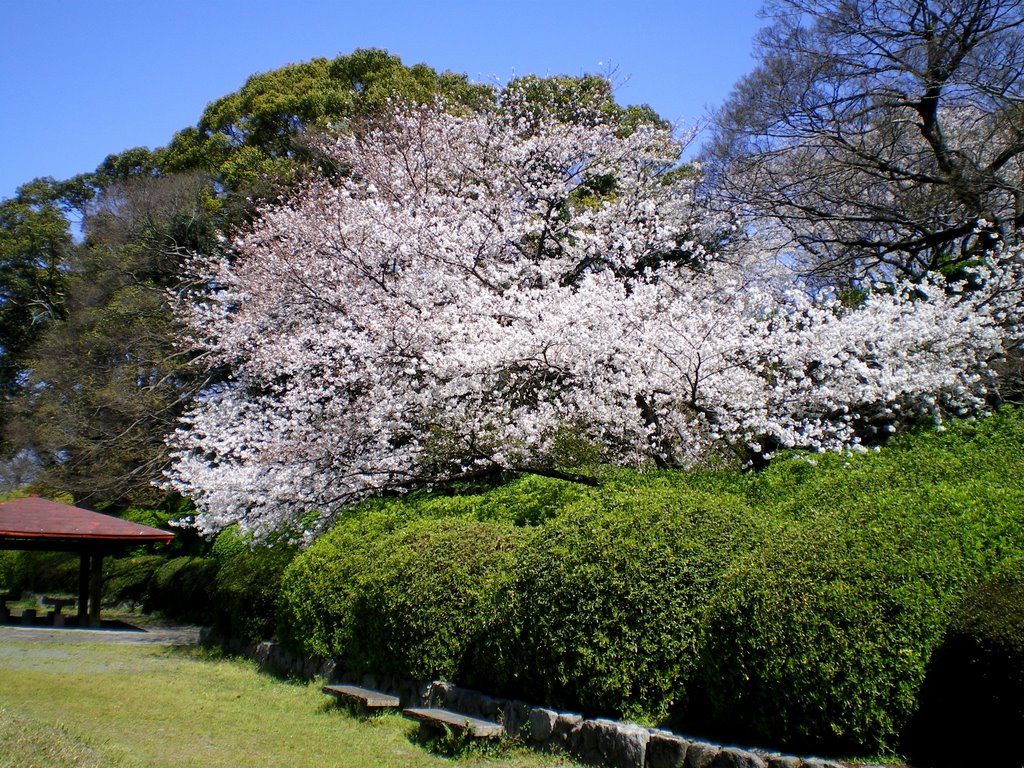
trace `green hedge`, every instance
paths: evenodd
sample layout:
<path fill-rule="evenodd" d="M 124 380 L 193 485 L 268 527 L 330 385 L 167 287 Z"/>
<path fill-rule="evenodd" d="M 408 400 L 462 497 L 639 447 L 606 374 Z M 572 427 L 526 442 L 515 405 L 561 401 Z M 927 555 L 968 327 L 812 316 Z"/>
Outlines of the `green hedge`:
<path fill-rule="evenodd" d="M 474 649 L 492 630 L 498 619 L 496 597 L 503 580 L 507 578 L 511 556 L 523 537 L 523 530 L 501 522 L 484 522 L 464 517 L 416 521 L 375 542 L 360 574 L 353 610 L 351 645 L 343 655 L 354 668 L 416 679 L 464 679 L 465 669 Z"/>
<path fill-rule="evenodd" d="M 333 658 L 348 652 L 353 643 L 354 603 L 357 597 L 360 577 L 369 559 L 368 554 L 379 539 L 386 536 L 408 521 L 400 510 L 378 509 L 376 505 L 368 505 L 342 520 L 331 530 L 293 560 L 284 573 L 281 584 L 278 636 L 284 643 L 300 653 L 313 658 Z"/>
<path fill-rule="evenodd" d="M 342 657 L 351 667 L 418 677 L 444 675 L 460 683 L 564 708 L 664 722 L 686 731 L 802 751 L 873 754 L 894 750 L 916 709 L 930 661 L 964 595 L 1009 560 L 1024 557 L 1024 411 L 1008 409 L 985 419 L 900 438 L 878 454 L 781 457 L 759 473 L 612 473 L 598 489 L 529 477 L 487 493 L 455 496 L 421 495 L 366 503 L 290 564 L 282 583 L 282 637 L 306 655 Z"/>
<path fill-rule="evenodd" d="M 762 474 L 730 480 L 731 489 L 743 492 L 757 512 L 777 520 L 780 534 L 736 566 L 717 597 L 707 627 L 702 667 L 714 724 L 737 737 L 797 749 L 876 753 L 897 748 L 901 732 L 916 709 L 927 664 L 947 625 L 951 612 L 967 589 L 1006 559 L 1024 552 L 1024 423 L 1017 411 L 1007 411 L 979 422 L 959 424 L 947 434 L 927 433 L 899 440 L 875 456 L 821 456 L 815 468 L 802 459 L 781 460 Z"/>
<path fill-rule="evenodd" d="M 0 587 L 17 594 L 27 591 L 40 594 L 49 593 L 62 593 L 77 594 L 78 588 L 79 557 L 76 553 L 56 552 L 3 550 L 0 553 Z"/>
<path fill-rule="evenodd" d="M 305 653 L 322 657 L 343 657 L 349 668 L 413 678 L 457 677 L 470 651 L 495 622 L 494 599 L 522 531 L 506 523 L 481 521 L 466 517 L 415 520 L 403 525 L 397 516 L 372 512 L 343 523 L 305 552 L 287 569 L 282 586 L 283 608 L 282 638 Z"/>
<path fill-rule="evenodd" d="M 928 656 L 943 626 L 944 609 L 940 585 L 946 577 L 891 559 L 892 550 L 849 552 L 842 541 L 825 536 L 802 539 L 794 536 L 740 565 L 717 596 L 704 630 L 705 642 L 700 666 L 713 730 L 750 743 L 766 743 L 798 752 L 823 750 L 835 753 L 880 753 L 892 749 L 901 728 L 913 709 Z"/>
<path fill-rule="evenodd" d="M 145 609 L 151 611 L 158 611 L 171 618 L 198 623 L 208 623 L 212 618 L 215 581 L 219 565 L 213 558 L 184 556 L 168 560 L 154 572 L 149 584 Z"/>
<path fill-rule="evenodd" d="M 121 604 L 125 603 L 143 605 L 149 600 L 149 588 L 154 573 L 167 563 L 167 559 L 159 555 L 141 555 L 121 558 L 107 558 L 104 565 L 103 599 L 106 604 Z"/>
<path fill-rule="evenodd" d="M 903 743 L 916 765 L 953 768 L 962 764 L 962 752 L 948 749 L 947 741 L 935 739 L 935 734 L 957 733 L 961 739 L 970 742 L 973 762 L 995 768 L 1015 768 L 1021 764 L 1019 735 L 1024 732 L 1024 560 L 1015 560 L 1007 563 L 990 579 L 968 595 L 954 613 L 942 642 L 931 658 L 920 697 L 921 706 Z"/>
<path fill-rule="evenodd" d="M 570 509 L 540 526 L 519 553 L 503 597 L 502 621 L 478 669 L 493 671 L 491 686 L 518 697 L 585 712 L 658 721 L 672 709 L 683 709 L 699 655 L 700 626 L 721 573 L 734 556 L 752 546 L 764 536 L 764 525 L 733 498 L 699 492 L 680 485 L 678 476 L 658 475 L 611 485 L 576 501 Z"/>
<path fill-rule="evenodd" d="M 222 637 L 233 638 L 245 644 L 253 644 L 273 637 L 276 631 L 280 585 L 283 573 L 296 554 L 296 548 L 285 545 L 250 547 L 243 543 L 240 549 L 224 547 L 215 547 L 214 554 L 220 566 L 216 576 L 215 589 L 212 601 L 213 624 Z"/>

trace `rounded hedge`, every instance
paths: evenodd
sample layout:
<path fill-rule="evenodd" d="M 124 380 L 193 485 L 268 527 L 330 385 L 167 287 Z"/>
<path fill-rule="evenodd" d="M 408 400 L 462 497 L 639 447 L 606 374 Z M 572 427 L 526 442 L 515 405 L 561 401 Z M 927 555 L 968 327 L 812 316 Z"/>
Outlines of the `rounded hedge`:
<path fill-rule="evenodd" d="M 213 614 L 212 604 L 215 580 L 219 564 L 210 558 L 184 556 L 168 560 L 154 572 L 149 584 L 146 610 L 161 612 L 170 618 L 201 623 L 209 622 Z"/>
<path fill-rule="evenodd" d="M 496 597 L 508 575 L 511 557 L 524 535 L 523 530 L 504 523 L 478 521 L 468 518 L 415 521 L 380 540 L 371 553 L 361 576 L 353 609 L 353 632 L 346 660 L 353 668 L 420 680 L 437 678 L 464 681 L 473 674 L 467 667 L 473 651 L 498 621 Z"/>
<path fill-rule="evenodd" d="M 898 748 L 899 735 L 916 707 L 928 659 L 941 637 L 951 610 L 968 585 L 986 570 L 996 552 L 984 542 L 984 534 L 1012 525 L 1011 516 L 999 521 L 999 509 L 980 512 L 991 519 L 987 525 L 974 518 L 976 510 L 956 508 L 961 488 L 944 495 L 941 488 L 934 489 L 930 500 L 891 487 L 883 503 L 876 505 L 878 493 L 860 496 L 858 511 L 847 509 L 836 496 L 831 507 L 790 523 L 775 540 L 735 566 L 716 598 L 706 628 L 706 643 L 701 663 L 712 723 L 736 737 L 791 750 L 878 754 Z"/>
<path fill-rule="evenodd" d="M 701 673 L 709 707 L 709 718 L 713 733 L 729 733 L 731 738 L 799 752 L 883 753 L 889 750 L 914 705 L 929 650 L 941 628 L 940 614 L 930 608 L 931 592 L 927 584 L 887 572 L 875 564 L 851 565 L 824 549 L 809 548 L 800 553 L 786 547 L 734 573 L 732 581 L 716 599 L 706 627 Z"/>
<path fill-rule="evenodd" d="M 295 648 L 315 656 L 339 658 L 348 669 L 422 680 L 438 677 L 457 680 L 471 650 L 496 620 L 494 600 L 522 531 L 508 524 L 460 518 L 414 520 L 403 525 L 393 515 L 369 514 L 343 523 L 296 558 L 286 572 L 282 584 L 282 636 Z"/>
<path fill-rule="evenodd" d="M 61 593 L 78 594 L 78 581 L 79 559 L 77 554 L 65 552 L 19 551 L 0 551 L 0 587 L 17 595 L 23 592 L 44 593 Z"/>
<path fill-rule="evenodd" d="M 668 478 L 655 476 L 617 488 L 614 484 L 577 501 L 571 509 L 541 525 L 516 557 L 515 574 L 503 593 L 502 621 L 477 666 L 492 669 L 490 685 L 510 695 L 587 713 L 656 720 L 687 703 L 689 683 L 699 655 L 700 626 L 718 575 L 736 552 L 761 536 L 760 527 L 735 501 L 688 490 Z"/>
<path fill-rule="evenodd" d="M 946 433 L 928 431 L 899 438 L 879 453 L 862 456 L 828 455 L 777 460 L 763 472 L 728 479 L 722 486 L 743 494 L 756 514 L 775 519 L 780 529 L 757 550 L 736 565 L 715 601 L 709 620 L 702 666 L 711 715 L 717 734 L 799 751 L 876 754 L 898 748 L 901 732 L 917 707 L 928 660 L 941 639 L 951 613 L 967 590 L 1004 560 L 1024 554 L 1024 412 L 1008 408 L 985 419 L 951 425 Z"/>
<path fill-rule="evenodd" d="M 878 755 L 896 749 L 909 719 L 922 700 L 921 687 L 931 657 L 964 593 L 1005 561 L 1024 554 L 1024 412 L 1010 408 L 985 419 L 898 439 L 879 454 L 780 457 L 759 473 L 610 473 L 597 489 L 527 477 L 489 492 L 461 497 L 421 494 L 366 503 L 290 564 L 282 582 L 280 636 L 306 656 L 338 656 L 357 669 L 413 677 L 443 676 L 496 693 L 561 708 L 665 722 L 687 732 L 799 751 Z"/>
<path fill-rule="evenodd" d="M 904 741 L 907 750 L 917 765 L 950 768 L 962 764 L 963 752 L 949 749 L 945 740 L 935 738 L 936 734 L 957 733 L 960 739 L 969 742 L 973 762 L 996 768 L 1017 768 L 1021 763 L 1019 734 L 1024 733 L 1024 559 L 1007 562 L 993 577 L 967 596 L 954 614 L 942 642 L 931 658 L 920 696 L 921 707 Z"/>
<path fill-rule="evenodd" d="M 297 556 L 284 571 L 280 587 L 278 636 L 282 642 L 300 654 L 313 658 L 340 658 L 349 653 L 353 643 L 354 603 L 357 597 L 362 575 L 370 565 L 371 554 L 380 540 L 407 522 L 402 510 L 383 504 L 370 504 L 339 521 L 334 528 Z"/>
<path fill-rule="evenodd" d="M 222 559 L 216 577 L 213 604 L 213 625 L 222 637 L 234 639 L 245 645 L 254 644 L 273 637 L 277 626 L 278 604 L 282 575 L 296 553 L 295 548 L 281 545 L 272 547 L 262 546 L 250 548 L 243 545 L 244 549 L 236 550 L 228 557 L 221 551 Z"/>
<path fill-rule="evenodd" d="M 155 572 L 168 562 L 166 558 L 159 555 L 140 555 L 120 558 L 108 558 L 104 565 L 103 596 L 104 602 L 111 604 L 143 604 L 147 603 L 150 584 Z"/>

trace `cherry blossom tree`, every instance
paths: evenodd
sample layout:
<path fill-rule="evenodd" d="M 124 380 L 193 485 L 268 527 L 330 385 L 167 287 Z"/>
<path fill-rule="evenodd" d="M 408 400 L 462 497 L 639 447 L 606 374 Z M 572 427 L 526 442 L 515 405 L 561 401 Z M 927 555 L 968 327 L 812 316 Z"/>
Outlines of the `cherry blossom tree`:
<path fill-rule="evenodd" d="M 321 148 L 350 173 L 342 180 L 311 180 L 295 195 L 269 207 L 223 258 L 196 259 L 196 275 L 213 290 L 201 301 L 181 304 L 189 338 L 207 365 L 232 370 L 231 379 L 200 397 L 170 440 L 175 462 L 166 483 L 195 499 L 198 528 L 209 533 L 236 522 L 258 535 L 287 524 L 317 531 L 352 502 L 380 492 L 405 490 L 489 473 L 530 471 L 570 476 L 576 447 L 586 444 L 602 463 L 685 468 L 724 454 L 765 455 L 782 448 L 857 449 L 870 429 L 890 430 L 982 406 L 992 383 L 988 366 L 1001 356 L 1016 283 L 1005 271 L 974 275 L 991 287 L 962 294 L 938 278 L 870 294 L 854 309 L 830 294 L 811 296 L 762 253 L 772 251 L 746 238 L 744 259 L 726 259 L 708 249 L 724 224 L 695 208 L 692 175 L 680 167 L 681 142 L 664 128 L 591 119 L 565 122 L 510 100 L 488 114 L 459 117 L 435 108 L 402 108 L 374 129 L 335 138 Z"/>

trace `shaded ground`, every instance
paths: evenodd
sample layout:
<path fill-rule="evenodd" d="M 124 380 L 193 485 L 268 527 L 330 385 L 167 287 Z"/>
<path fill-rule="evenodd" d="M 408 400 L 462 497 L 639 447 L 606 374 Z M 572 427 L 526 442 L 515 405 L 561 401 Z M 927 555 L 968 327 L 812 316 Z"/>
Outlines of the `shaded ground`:
<path fill-rule="evenodd" d="M 105 620 L 100 628 L 91 628 L 39 626 L 0 625 L 0 642 L 88 643 L 140 644 L 147 645 L 192 645 L 198 643 L 200 628 L 195 626 L 145 626 L 128 624 L 118 620 Z"/>

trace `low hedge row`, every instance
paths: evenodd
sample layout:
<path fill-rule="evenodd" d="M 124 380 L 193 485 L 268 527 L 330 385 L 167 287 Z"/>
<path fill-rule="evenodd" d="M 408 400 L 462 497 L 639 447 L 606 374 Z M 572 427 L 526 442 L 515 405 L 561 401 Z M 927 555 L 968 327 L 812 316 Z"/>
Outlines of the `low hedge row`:
<path fill-rule="evenodd" d="M 232 638 L 249 645 L 271 637 L 276 633 L 281 576 L 298 551 L 295 546 L 285 543 L 253 547 L 240 538 L 233 528 L 221 533 L 215 541 L 208 556 L 184 556 L 163 560 L 153 569 L 143 591 L 143 607 L 149 611 L 157 611 L 174 619 L 212 625 L 222 637 Z M 144 561 L 134 569 L 140 577 L 150 565 L 149 558 L 135 558 Z"/>
<path fill-rule="evenodd" d="M 423 518 L 400 526 L 398 518 L 373 513 L 342 523 L 296 560 L 286 573 L 282 587 L 283 623 L 280 634 L 303 654 L 324 657 L 344 657 L 351 668 L 416 679 L 459 678 L 467 668 L 465 664 L 495 621 L 500 580 L 507 577 L 511 555 L 524 531 L 504 522 L 461 517 L 437 519 Z"/>
<path fill-rule="evenodd" d="M 0 588 L 14 594 L 29 592 L 40 594 L 47 593 L 77 592 L 79 565 L 79 557 L 74 553 L 34 551 L 0 550 Z"/>
<path fill-rule="evenodd" d="M 1024 411 L 1008 409 L 986 419 L 896 440 L 878 455 L 783 457 L 759 473 L 612 473 L 596 488 L 530 476 L 485 493 L 450 496 L 423 494 L 364 503 L 302 554 L 285 545 L 252 548 L 229 529 L 203 557 L 137 555 L 107 564 L 106 600 L 140 602 L 175 617 L 212 622 L 224 634 L 250 643 L 274 634 L 305 655 L 342 658 L 349 668 L 412 678 L 442 677 L 500 694 L 597 715 L 625 716 L 712 736 L 799 751 L 877 754 L 905 746 L 925 764 L 931 759 L 913 735 L 947 730 L 950 707 L 921 706 L 951 687 L 972 701 L 958 725 L 993 743 L 985 728 L 1007 716 L 1015 733 L 1024 713 L 1008 705 L 1024 672 L 1024 624 L 1020 611 L 1024 580 Z M 2 580 L 54 589 L 77 572 L 77 560 L 27 552 L 0 556 Z"/>
<path fill-rule="evenodd" d="M 859 457 L 823 456 L 812 467 L 802 458 L 780 461 L 761 474 L 728 478 L 728 487 L 746 497 L 755 512 L 778 520 L 780 536 L 764 545 L 728 573 L 709 616 L 702 664 L 712 721 L 751 739 L 769 738 L 791 749 L 880 752 L 899 748 L 900 736 L 922 700 L 920 692 L 933 653 L 963 597 L 1007 560 L 1024 554 L 1024 413 L 1010 409 L 980 421 L 960 423 L 946 433 L 929 432 L 897 440 L 877 455 Z"/>
<path fill-rule="evenodd" d="M 105 562 L 102 599 L 106 606 L 129 605 L 160 613 L 171 619 L 213 625 L 221 635 L 252 643 L 275 636 L 281 575 L 298 550 L 286 544 L 252 547 L 229 530 L 219 535 L 209 556 L 141 554 L 107 558 Z M 74 553 L 0 551 L 0 587 L 16 594 L 27 592 L 39 594 L 56 593 L 78 594 L 79 556 Z"/>
<path fill-rule="evenodd" d="M 872 754 L 894 750 L 916 707 L 929 662 L 963 596 L 1009 558 L 1024 556 L 1024 417 L 1010 410 L 945 432 L 904 438 L 877 455 L 782 458 L 761 474 L 616 473 L 597 489 L 531 477 L 488 493 L 459 497 L 418 497 L 365 504 L 292 562 L 282 581 L 280 635 L 298 650 L 309 655 L 342 657 L 350 667 L 415 677 L 445 676 L 463 684 L 592 714 L 623 715 L 785 748 Z"/>
<path fill-rule="evenodd" d="M 669 476 L 656 476 L 639 483 L 636 477 L 611 481 L 599 491 L 577 499 L 571 508 L 535 529 L 516 553 L 512 572 L 500 597 L 505 606 L 490 634 L 493 652 L 476 666 L 495 675 L 489 686 L 507 694 L 570 709 L 649 720 L 662 720 L 672 708 L 685 707 L 700 653 L 700 630 L 721 574 L 736 556 L 766 536 L 765 521 L 750 515 L 737 499 L 686 488 Z"/>

